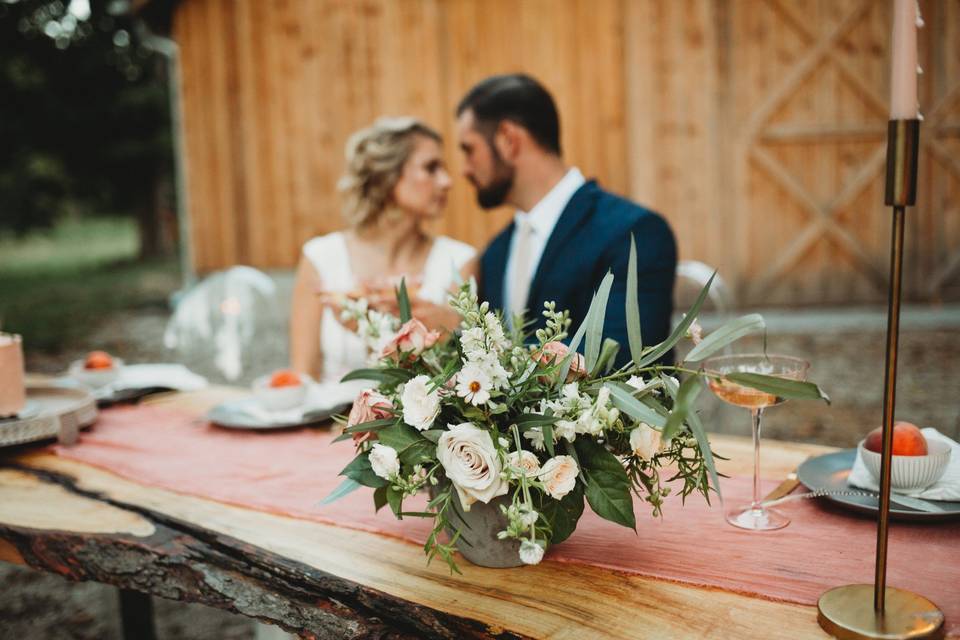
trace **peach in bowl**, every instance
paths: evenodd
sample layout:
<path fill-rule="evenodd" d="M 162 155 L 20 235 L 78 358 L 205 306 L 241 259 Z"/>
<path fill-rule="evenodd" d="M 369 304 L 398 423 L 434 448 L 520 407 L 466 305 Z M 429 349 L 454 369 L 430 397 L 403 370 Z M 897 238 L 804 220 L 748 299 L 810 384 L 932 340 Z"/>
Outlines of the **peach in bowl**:
<path fill-rule="evenodd" d="M 104 350 L 91 351 L 83 360 L 78 360 L 71 363 L 68 372 L 69 377 L 92 389 L 98 389 L 114 382 L 117 378 L 123 365 L 123 360 L 112 356 Z"/>
<path fill-rule="evenodd" d="M 950 459 L 951 449 L 948 444 L 939 440 L 927 440 L 917 426 L 911 423 L 902 421 L 894 424 L 891 469 L 891 488 L 902 490 L 911 490 L 922 489 L 935 483 L 944 475 Z M 879 483 L 882 455 L 882 428 L 877 428 L 858 444 L 858 452 L 871 476 Z"/>
<path fill-rule="evenodd" d="M 308 386 L 312 381 L 309 376 L 303 375 L 288 369 L 282 369 L 256 379 L 253 383 L 254 394 L 264 409 L 270 411 L 282 411 L 292 409 L 302 405 L 306 397 Z"/>

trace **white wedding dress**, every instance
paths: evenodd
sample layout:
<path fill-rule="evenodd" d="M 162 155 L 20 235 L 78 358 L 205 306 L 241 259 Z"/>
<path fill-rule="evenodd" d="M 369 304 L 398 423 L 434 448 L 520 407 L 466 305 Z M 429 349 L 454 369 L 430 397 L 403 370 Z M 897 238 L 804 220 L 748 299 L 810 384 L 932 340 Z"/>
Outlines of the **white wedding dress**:
<path fill-rule="evenodd" d="M 368 353 L 363 341 L 360 337 L 343 326 L 330 308 L 324 308 L 319 339 L 322 353 L 321 382 L 334 382 L 350 371 L 367 365 Z M 437 236 L 434 241 L 425 264 L 418 295 L 421 299 L 438 304 L 443 304 L 452 285 L 456 282 L 461 269 L 477 252 L 472 246 L 445 236 Z M 318 273 L 323 287 L 326 291 L 347 293 L 358 286 L 351 269 L 351 263 L 345 238 L 343 232 L 334 232 L 326 235 L 316 237 L 304 243 L 303 254 Z"/>

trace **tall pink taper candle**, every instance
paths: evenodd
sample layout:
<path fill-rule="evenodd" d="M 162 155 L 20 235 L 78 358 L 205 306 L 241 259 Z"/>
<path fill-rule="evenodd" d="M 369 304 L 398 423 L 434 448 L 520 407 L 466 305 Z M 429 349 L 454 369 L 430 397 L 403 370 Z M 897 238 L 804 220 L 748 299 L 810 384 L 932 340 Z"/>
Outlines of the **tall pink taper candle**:
<path fill-rule="evenodd" d="M 893 0 L 894 9 L 893 14 L 891 69 L 891 108 L 890 119 L 916 119 L 918 114 L 917 71 L 917 27 L 918 17 L 916 0 Z"/>

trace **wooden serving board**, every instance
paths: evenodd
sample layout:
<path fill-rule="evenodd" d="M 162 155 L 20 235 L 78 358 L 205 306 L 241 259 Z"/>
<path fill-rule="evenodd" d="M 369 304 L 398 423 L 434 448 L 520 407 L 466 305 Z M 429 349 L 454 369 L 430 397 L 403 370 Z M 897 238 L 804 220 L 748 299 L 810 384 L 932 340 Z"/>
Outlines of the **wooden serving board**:
<path fill-rule="evenodd" d="M 98 415 L 96 401 L 90 393 L 82 389 L 60 387 L 49 384 L 38 384 L 27 386 L 27 404 L 24 412 L 17 418 L 0 420 L 0 446 L 11 446 L 54 438 L 59 438 L 68 443 L 74 441 L 77 431 L 92 424 Z"/>
<path fill-rule="evenodd" d="M 268 621 L 309 638 L 643 638 L 827 638 L 817 625 L 815 607 L 770 601 L 721 590 L 697 587 L 593 567 L 549 561 L 519 570 L 484 569 L 460 562 L 464 576 L 451 576 L 443 563 L 425 566 L 422 548 L 390 537 L 265 513 L 138 484 L 102 470 L 45 453 L 36 452 L 0 458 L 0 558 L 80 580 L 94 580 L 163 597 L 206 604 Z M 807 456 L 824 451 L 822 447 L 765 443 L 763 465 L 768 476 L 783 476 Z M 721 470 L 729 473 L 749 473 L 752 449 L 747 439 L 714 436 L 731 458 Z M 218 402 L 224 394 L 173 396 L 162 403 L 199 408 Z"/>

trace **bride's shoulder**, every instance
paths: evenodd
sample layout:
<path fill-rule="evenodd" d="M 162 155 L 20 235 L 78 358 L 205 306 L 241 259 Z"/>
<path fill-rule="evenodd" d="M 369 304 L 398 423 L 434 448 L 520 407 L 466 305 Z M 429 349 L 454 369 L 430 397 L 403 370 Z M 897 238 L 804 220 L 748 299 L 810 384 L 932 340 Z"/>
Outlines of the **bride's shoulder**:
<path fill-rule="evenodd" d="M 306 241 L 303 245 L 302 250 L 305 255 L 309 257 L 320 257 L 328 253 L 332 250 L 338 249 L 344 245 L 343 231 L 336 231 L 324 235 L 316 236 Z"/>
<path fill-rule="evenodd" d="M 451 258 L 458 263 L 463 263 L 473 258 L 477 252 L 476 248 L 471 245 L 447 236 L 440 235 L 435 238 L 436 247 L 437 251 L 443 255 Z"/>

